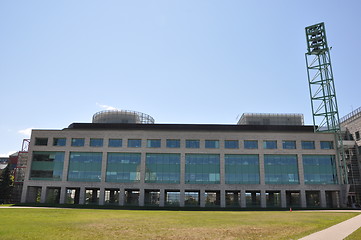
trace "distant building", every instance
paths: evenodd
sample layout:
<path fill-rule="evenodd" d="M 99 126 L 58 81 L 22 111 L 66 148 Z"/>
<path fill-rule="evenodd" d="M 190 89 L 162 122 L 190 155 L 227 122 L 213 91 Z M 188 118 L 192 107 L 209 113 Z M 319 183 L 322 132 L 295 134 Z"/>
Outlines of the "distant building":
<path fill-rule="evenodd" d="M 106 111 L 95 114 L 92 123 L 75 123 L 61 130 L 33 130 L 29 150 L 29 161 L 24 183 L 22 202 L 38 202 L 45 203 L 154 206 L 238 207 L 243 208 L 253 207 L 270 208 L 280 207 L 325 208 L 337 208 L 346 204 L 346 188 L 341 183 L 337 160 L 333 133 L 315 133 L 312 126 L 303 126 L 303 114 L 248 114 L 243 116 L 238 123 L 233 125 L 217 124 L 155 124 L 153 118 L 145 114 L 128 111 Z"/>
<path fill-rule="evenodd" d="M 0 157 L 0 176 L 4 168 L 5 169 L 7 167 L 9 159 L 8 157 Z"/>

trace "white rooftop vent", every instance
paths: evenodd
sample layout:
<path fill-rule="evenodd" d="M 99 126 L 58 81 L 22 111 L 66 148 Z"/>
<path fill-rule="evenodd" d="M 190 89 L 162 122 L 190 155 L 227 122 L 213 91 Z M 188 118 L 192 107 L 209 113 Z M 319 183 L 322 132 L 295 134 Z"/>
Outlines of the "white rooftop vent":
<path fill-rule="evenodd" d="M 150 116 L 146 114 L 134 111 L 124 110 L 104 110 L 106 111 L 101 111 L 94 114 L 93 116 L 92 123 L 128 123 L 147 124 L 154 124 L 154 119 Z"/>

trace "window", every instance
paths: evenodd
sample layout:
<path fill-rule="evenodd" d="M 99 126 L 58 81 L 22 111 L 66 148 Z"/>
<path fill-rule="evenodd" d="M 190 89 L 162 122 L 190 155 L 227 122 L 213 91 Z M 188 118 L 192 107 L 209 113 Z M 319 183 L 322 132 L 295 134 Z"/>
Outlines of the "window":
<path fill-rule="evenodd" d="M 53 138 L 53 146 L 66 146 L 66 138 Z"/>
<path fill-rule="evenodd" d="M 253 155 L 231 154 L 225 154 L 225 180 L 226 184 L 259 184 L 260 179 L 259 160 L 259 155 Z"/>
<path fill-rule="evenodd" d="M 140 182 L 140 175 L 141 153 L 108 153 L 107 159 L 106 182 Z"/>
<path fill-rule="evenodd" d="M 83 138 L 72 138 L 71 146 L 75 146 L 79 147 L 80 146 L 84 146 L 85 139 Z"/>
<path fill-rule="evenodd" d="M 164 153 L 146 153 L 146 165 L 145 182 L 150 183 L 180 183 L 180 154 L 176 154 L 172 153 L 168 154 Z"/>
<path fill-rule="evenodd" d="M 102 147 L 103 145 L 103 139 L 97 138 L 91 138 L 90 141 L 90 146 L 93 147 Z"/>
<path fill-rule="evenodd" d="M 141 139 L 128 139 L 128 147 L 133 147 L 137 148 L 141 147 Z"/>
<path fill-rule="evenodd" d="M 266 149 L 277 149 L 277 141 L 273 140 L 265 140 L 263 143 L 263 148 Z"/>
<path fill-rule="evenodd" d="M 282 143 L 283 147 L 283 149 L 296 149 L 296 141 L 288 141 L 284 140 Z"/>
<path fill-rule="evenodd" d="M 244 148 L 247 149 L 258 149 L 258 141 L 256 140 L 245 140 L 244 143 Z"/>
<path fill-rule="evenodd" d="M 185 183 L 190 184 L 220 184 L 220 154 L 185 154 L 186 161 L 185 172 Z"/>
<path fill-rule="evenodd" d="M 200 140 L 186 140 L 186 148 L 200 148 Z"/>
<path fill-rule="evenodd" d="M 205 148 L 219 148 L 219 141 L 217 140 L 205 140 Z"/>
<path fill-rule="evenodd" d="M 333 141 L 321 141 L 320 144 L 320 148 L 323 149 L 334 149 L 333 145 Z"/>
<path fill-rule="evenodd" d="M 150 148 L 160 148 L 161 146 L 161 140 L 159 139 L 148 139 L 147 142 L 147 147 Z"/>
<path fill-rule="evenodd" d="M 109 147 L 122 147 L 122 139 L 109 139 L 108 146 Z"/>
<path fill-rule="evenodd" d="M 356 141 L 360 140 L 360 135 L 359 131 L 356 131 L 355 134 Z"/>
<path fill-rule="evenodd" d="M 178 139 L 167 139 L 166 142 L 166 147 L 169 148 L 180 148 L 180 140 Z"/>
<path fill-rule="evenodd" d="M 335 156 L 333 155 L 303 155 L 302 158 L 303 158 L 304 178 L 305 184 L 337 184 L 337 176 Z"/>
<path fill-rule="evenodd" d="M 89 182 L 100 182 L 101 180 L 102 152 L 70 152 L 70 156 L 68 172 L 68 181 Z"/>
<path fill-rule="evenodd" d="M 31 167 L 30 176 L 30 180 L 42 180 L 61 181 L 62 179 L 63 168 L 64 156 L 64 152 L 33 152 L 33 157 Z"/>
<path fill-rule="evenodd" d="M 227 149 L 238 149 L 239 147 L 239 141 L 237 140 L 225 140 L 224 145 L 225 143 L 224 147 Z"/>
<path fill-rule="evenodd" d="M 303 149 L 315 149 L 315 142 L 313 141 L 303 141 L 301 142 L 302 148 Z"/>
<path fill-rule="evenodd" d="M 298 170 L 297 155 L 264 155 L 265 179 L 265 184 L 299 184 Z"/>
<path fill-rule="evenodd" d="M 48 142 L 48 138 L 35 138 L 35 145 L 38 146 L 47 146 Z"/>

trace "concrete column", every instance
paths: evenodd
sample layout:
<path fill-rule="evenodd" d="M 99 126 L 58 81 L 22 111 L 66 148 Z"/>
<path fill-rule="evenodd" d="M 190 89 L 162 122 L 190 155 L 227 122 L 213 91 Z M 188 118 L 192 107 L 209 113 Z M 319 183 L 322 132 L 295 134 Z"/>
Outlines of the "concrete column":
<path fill-rule="evenodd" d="M 264 156 L 263 154 L 259 154 L 259 160 L 260 176 L 260 185 L 265 185 L 265 176 L 264 161 Z"/>
<path fill-rule="evenodd" d="M 68 171 L 70 158 L 70 154 L 69 151 L 66 151 L 64 155 L 64 166 L 62 176 L 62 181 L 65 185 L 67 181 Z M 66 140 L 70 142 L 71 139 Z"/>
<path fill-rule="evenodd" d="M 40 203 L 45 203 L 46 201 L 46 197 L 47 187 L 46 186 L 42 186 L 41 189 Z"/>
<path fill-rule="evenodd" d="M 145 193 L 145 189 L 140 189 L 139 194 L 139 206 L 144 206 Z"/>
<path fill-rule="evenodd" d="M 145 165 L 146 159 L 146 155 L 143 151 L 141 154 L 140 172 L 140 183 L 143 184 L 145 183 L 145 175 L 146 163 Z"/>
<path fill-rule="evenodd" d="M 61 204 L 65 204 L 66 192 L 66 187 L 64 186 L 62 187 L 61 188 L 60 192 L 60 196 L 59 203 Z"/>
<path fill-rule="evenodd" d="M 105 183 L 106 179 L 106 175 L 107 159 L 107 153 L 105 150 L 102 154 L 102 160 L 101 175 L 101 182 L 104 183 Z"/>
<path fill-rule="evenodd" d="M 300 193 L 301 202 L 301 206 L 302 208 L 306 208 L 307 207 L 306 196 L 306 192 L 305 190 L 301 190 Z"/>
<path fill-rule="evenodd" d="M 119 195 L 119 204 L 120 206 L 124 206 L 125 198 L 125 192 L 124 188 L 120 188 Z"/>
<path fill-rule="evenodd" d="M 24 184 L 22 190 L 21 199 L 21 203 L 25 203 L 27 201 L 28 187 L 28 186 Z"/>
<path fill-rule="evenodd" d="M 223 153 L 221 154 L 220 155 L 220 184 L 223 185 L 225 184 L 225 157 Z"/>
<path fill-rule="evenodd" d="M 241 208 L 246 208 L 246 199 L 245 190 L 240 190 L 240 204 Z"/>
<path fill-rule="evenodd" d="M 180 157 L 180 184 L 185 184 L 185 155 L 183 152 Z"/>
<path fill-rule="evenodd" d="M 320 190 L 320 204 L 321 208 L 326 208 L 327 204 L 326 203 L 326 195 L 325 190 Z"/>
<path fill-rule="evenodd" d="M 281 206 L 282 208 L 286 208 L 287 207 L 287 203 L 286 190 L 282 190 L 280 191 L 281 197 Z"/>
<path fill-rule="evenodd" d="M 105 188 L 104 187 L 100 187 L 99 200 L 99 205 L 104 205 L 105 197 Z"/>
<path fill-rule="evenodd" d="M 261 197 L 260 195 L 261 199 L 261 208 L 266 208 L 266 195 L 265 190 L 261 190 L 260 193 Z"/>
<path fill-rule="evenodd" d="M 159 205 L 160 207 L 164 207 L 165 203 L 164 205 L 165 201 L 165 190 L 164 189 L 160 189 L 160 194 Z"/>
<path fill-rule="evenodd" d="M 184 207 L 185 197 L 185 193 L 184 189 L 181 189 L 180 192 L 180 207 Z"/>
<path fill-rule="evenodd" d="M 220 207 L 225 208 L 226 206 L 226 199 L 225 192 L 222 188 L 220 191 Z"/>
<path fill-rule="evenodd" d="M 79 198 L 79 204 L 85 204 L 85 188 L 84 187 L 80 187 L 80 191 L 79 189 L 80 192 L 79 195 L 80 193 Z"/>
<path fill-rule="evenodd" d="M 298 165 L 298 169 L 299 181 L 300 185 L 304 185 L 304 172 L 303 163 L 302 154 L 297 154 Z"/>
<path fill-rule="evenodd" d="M 199 201 L 200 199 L 200 207 L 205 207 L 205 192 L 202 188 L 200 191 Z"/>

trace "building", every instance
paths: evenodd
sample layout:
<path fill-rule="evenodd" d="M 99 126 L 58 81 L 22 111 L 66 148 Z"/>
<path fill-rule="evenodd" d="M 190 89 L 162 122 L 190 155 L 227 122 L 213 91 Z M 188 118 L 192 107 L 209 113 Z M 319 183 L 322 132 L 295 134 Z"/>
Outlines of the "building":
<path fill-rule="evenodd" d="M 247 208 L 251 207 L 272 208 L 276 207 L 329 208 L 337 208 L 346 205 L 347 188 L 341 182 L 332 133 L 315 133 L 313 126 L 303 126 L 303 114 L 245 114 L 235 125 L 209 124 L 155 124 L 153 118 L 145 114 L 128 111 L 104 111 L 94 115 L 92 123 L 74 123 L 61 130 L 33 130 L 29 150 L 29 161 L 24 183 L 21 202 L 26 203 L 95 204 L 104 205 L 169 206 L 230 207 Z"/>
<path fill-rule="evenodd" d="M 346 161 L 347 159 L 348 176 L 350 187 L 348 201 L 348 205 L 353 206 L 361 206 L 361 150 L 361 139 L 360 135 L 361 131 L 361 107 L 360 107 L 340 119 L 340 124 L 342 127 L 344 135 L 344 141 L 343 139 Z"/>

